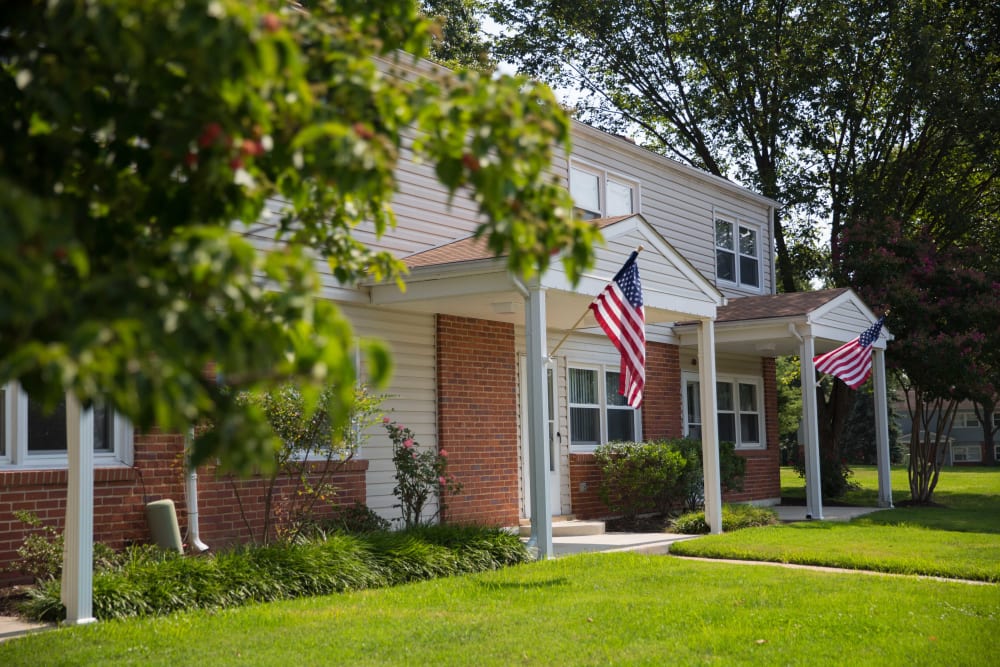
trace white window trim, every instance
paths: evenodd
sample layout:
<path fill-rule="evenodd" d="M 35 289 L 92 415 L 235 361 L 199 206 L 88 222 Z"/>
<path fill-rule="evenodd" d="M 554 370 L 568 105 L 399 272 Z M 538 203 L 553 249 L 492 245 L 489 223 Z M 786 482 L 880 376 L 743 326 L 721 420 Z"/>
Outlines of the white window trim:
<path fill-rule="evenodd" d="M 737 450 L 767 450 L 766 412 L 764 398 L 764 382 L 762 377 L 742 375 L 717 375 L 716 383 L 728 383 L 734 386 L 735 425 L 737 434 L 737 441 L 734 445 Z M 758 430 L 760 442 L 744 444 L 740 436 L 739 383 L 752 385 L 756 386 L 758 410 L 755 414 L 759 416 Z M 682 372 L 681 387 L 683 432 L 687 436 L 689 432 L 687 387 L 690 382 L 701 383 L 698 373 Z M 706 416 L 702 411 L 702 421 Z"/>
<path fill-rule="evenodd" d="M 598 218 L 609 217 L 607 210 L 607 202 L 608 180 L 632 187 L 632 215 L 641 213 L 641 184 L 637 179 L 603 169 L 594 165 L 574 159 L 570 160 L 567 175 L 567 189 L 571 191 L 572 173 L 574 169 L 599 177 L 599 204 L 600 211 L 591 211 L 598 214 Z"/>
<path fill-rule="evenodd" d="M 951 451 L 953 462 L 970 463 L 981 463 L 983 459 L 982 454 L 982 449 L 981 445 L 975 444 L 953 444 Z M 974 456 L 968 456 L 971 452 Z M 957 457 L 959 454 L 962 458 Z"/>
<path fill-rule="evenodd" d="M 962 428 L 981 428 L 981 424 L 975 412 L 960 412 L 962 418 L 961 422 Z"/>
<path fill-rule="evenodd" d="M 622 406 L 609 407 L 607 402 L 606 387 L 606 372 L 620 373 L 620 366 L 569 361 L 566 365 L 566 400 L 570 449 L 571 453 L 593 453 L 597 447 L 608 442 L 608 424 L 607 413 L 609 409 L 627 409 Z M 598 372 L 598 385 L 599 433 L 600 443 L 574 444 L 571 410 L 574 405 L 569 398 L 572 394 L 570 374 L 571 369 L 592 370 Z M 637 442 L 642 442 L 641 413 L 641 408 L 637 409 L 627 408 L 633 411 L 633 431 Z"/>
<path fill-rule="evenodd" d="M 68 458 L 66 452 L 60 452 L 40 454 L 28 454 L 28 395 L 15 381 L 5 386 L 5 413 L 4 432 L 0 434 L 6 445 L 0 458 L 0 469 L 17 469 L 30 470 L 63 469 L 68 466 Z M 93 457 L 94 467 L 132 466 L 134 459 L 134 436 L 132 424 L 125 418 L 115 412 L 113 416 L 112 451 L 95 451 Z"/>
<path fill-rule="evenodd" d="M 713 261 L 715 265 L 716 283 L 746 292 L 757 293 L 764 293 L 764 226 L 748 221 L 735 214 L 719 208 L 713 208 L 713 212 L 711 224 L 713 256 Z M 742 282 L 740 263 L 739 232 L 740 227 L 749 228 L 757 234 L 757 286 L 746 284 Z M 733 245 L 735 281 L 726 280 L 719 276 L 718 255 L 719 246 L 717 245 L 716 224 L 719 219 L 733 224 Z"/>

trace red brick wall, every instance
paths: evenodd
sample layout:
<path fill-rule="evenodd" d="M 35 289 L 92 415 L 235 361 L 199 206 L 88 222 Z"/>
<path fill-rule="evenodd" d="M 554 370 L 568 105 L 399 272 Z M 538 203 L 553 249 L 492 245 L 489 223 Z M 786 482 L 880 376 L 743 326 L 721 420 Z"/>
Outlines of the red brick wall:
<path fill-rule="evenodd" d="M 443 520 L 450 522 L 511 526 L 517 525 L 519 517 L 518 489 L 517 376 L 513 325 L 501 322 L 437 315 L 438 442 L 449 454 L 449 470 L 463 486 L 462 493 L 447 499 Z"/>
<path fill-rule="evenodd" d="M 134 467 L 96 468 L 94 476 L 94 539 L 117 549 L 134 542 L 148 542 L 150 537 L 145 517 L 145 503 L 169 497 L 175 502 L 182 535 L 187 531 L 185 489 L 182 462 L 184 440 L 182 435 L 154 433 L 135 435 Z M 68 475 L 66 470 L 0 470 L 0 580 L 14 580 L 17 576 L 5 572 L 7 566 L 17 561 L 16 550 L 32 530 L 14 517 L 14 510 L 30 510 L 46 523 L 61 529 L 64 524 Z M 201 469 L 199 473 L 199 521 L 201 537 L 210 547 L 217 548 L 248 539 L 249 534 L 240 516 L 234 492 L 228 479 L 215 477 L 213 470 Z M 346 504 L 366 501 L 365 479 L 368 461 L 352 461 L 329 480 L 338 490 L 338 501 Z M 263 521 L 263 479 L 257 478 L 237 483 L 253 528 L 259 534 Z M 286 494 L 290 487 L 286 483 L 279 486 Z"/>
<path fill-rule="evenodd" d="M 734 492 L 724 493 L 723 498 L 724 502 L 740 502 L 780 498 L 781 493 L 780 478 L 780 453 L 775 360 L 771 358 L 761 358 L 762 375 L 764 380 L 764 410 L 766 450 L 737 450 L 737 453 L 745 458 L 747 462 L 742 492 Z"/>
<path fill-rule="evenodd" d="M 682 436 L 682 404 L 680 392 L 681 383 L 679 349 L 676 345 L 648 342 L 646 353 L 646 381 L 642 414 L 643 439 L 648 440 L 674 438 Z M 599 470 L 592 454 L 570 454 L 571 505 L 574 516 L 585 519 L 609 516 L 610 511 L 599 499 L 598 493 L 601 477 Z"/>
<path fill-rule="evenodd" d="M 679 358 L 676 346 L 650 343 L 647 348 L 647 389 L 643 411 L 643 429 L 645 439 L 680 437 L 682 426 Z M 780 456 L 775 362 L 773 358 L 762 358 L 762 371 L 764 382 L 764 410 L 766 450 L 736 450 L 747 462 L 742 492 L 725 492 L 722 499 L 726 502 L 740 502 L 780 498 Z M 600 502 L 597 492 L 600 482 L 600 473 L 592 454 L 570 454 L 570 471 L 573 514 L 580 518 L 597 518 L 610 516 L 610 510 Z M 660 374 L 670 378 L 665 383 L 655 380 Z M 654 397 L 668 397 L 665 401 L 654 401 Z"/>
<path fill-rule="evenodd" d="M 678 346 L 660 343 L 648 342 L 646 352 L 646 380 L 642 418 L 643 437 L 647 440 L 675 438 L 682 436 L 682 405 L 680 392 L 681 382 L 679 352 Z"/>
<path fill-rule="evenodd" d="M 572 514 L 579 519 L 607 518 L 611 513 L 607 506 L 600 500 L 598 492 L 601 481 L 601 473 L 597 465 L 593 454 L 585 453 L 570 454 L 570 473 Z"/>

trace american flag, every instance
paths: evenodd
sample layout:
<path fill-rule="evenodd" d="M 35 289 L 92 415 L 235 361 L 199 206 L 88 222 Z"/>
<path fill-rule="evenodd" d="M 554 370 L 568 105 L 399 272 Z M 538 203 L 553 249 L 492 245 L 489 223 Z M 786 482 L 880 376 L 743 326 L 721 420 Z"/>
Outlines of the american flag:
<path fill-rule="evenodd" d="M 608 285 L 589 306 L 599 324 L 621 355 L 619 386 L 619 392 L 632 408 L 639 408 L 642 402 L 645 376 L 645 343 L 643 298 L 638 268 L 636 262 L 638 251 L 633 251 L 630 257 Z"/>
<path fill-rule="evenodd" d="M 845 382 L 851 388 L 856 389 L 866 381 L 871 373 L 872 362 L 871 347 L 878 338 L 884 322 L 884 315 L 856 338 L 827 353 L 817 356 L 813 359 L 816 369 L 822 373 L 831 374 Z"/>

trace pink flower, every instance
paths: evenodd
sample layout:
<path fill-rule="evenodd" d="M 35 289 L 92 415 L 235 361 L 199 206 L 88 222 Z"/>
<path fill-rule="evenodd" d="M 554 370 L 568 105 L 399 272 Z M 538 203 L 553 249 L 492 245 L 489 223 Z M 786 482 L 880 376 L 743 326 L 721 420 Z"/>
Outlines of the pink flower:
<path fill-rule="evenodd" d="M 444 476 L 440 476 L 438 479 L 439 483 L 444 486 L 445 485 L 447 485 L 447 480 Z"/>
<path fill-rule="evenodd" d="M 417 453 L 415 450 L 411 450 L 411 454 L 412 458 L 417 458 Z"/>
<path fill-rule="evenodd" d="M 442 448 L 442 449 L 439 450 L 439 455 L 446 458 L 448 455 L 448 454 L 447 450 Z"/>
<path fill-rule="evenodd" d="M 390 422 L 390 421 L 389 417 L 385 416 L 387 417 L 383 417 L 382 422 L 384 424 L 389 424 Z"/>
<path fill-rule="evenodd" d="M 411 438 L 407 438 L 403 443 L 403 447 L 407 449 L 411 449 L 413 447 L 414 443 L 413 439 Z"/>

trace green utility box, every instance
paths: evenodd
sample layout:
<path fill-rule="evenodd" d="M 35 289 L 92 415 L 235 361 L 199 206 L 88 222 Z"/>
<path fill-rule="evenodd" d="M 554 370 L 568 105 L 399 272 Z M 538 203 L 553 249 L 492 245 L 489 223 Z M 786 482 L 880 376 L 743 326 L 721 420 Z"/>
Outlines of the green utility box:
<path fill-rule="evenodd" d="M 183 546 L 174 503 L 170 498 L 151 502 L 146 505 L 146 515 L 154 544 L 165 550 L 183 553 Z"/>

